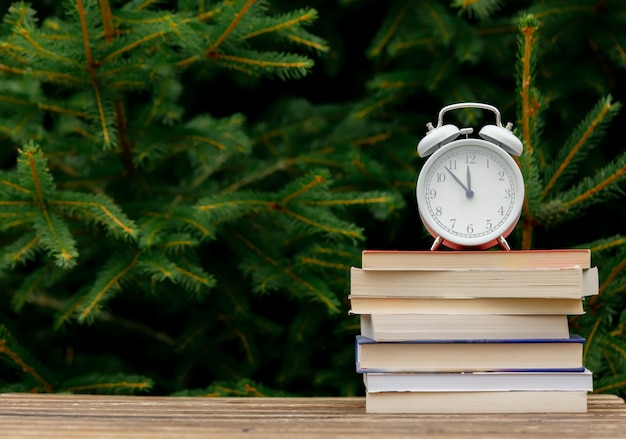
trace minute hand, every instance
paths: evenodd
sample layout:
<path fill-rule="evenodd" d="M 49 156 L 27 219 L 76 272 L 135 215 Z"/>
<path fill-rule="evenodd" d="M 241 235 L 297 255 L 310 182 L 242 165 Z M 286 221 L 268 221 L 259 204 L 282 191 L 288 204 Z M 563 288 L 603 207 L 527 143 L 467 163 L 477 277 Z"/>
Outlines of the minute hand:
<path fill-rule="evenodd" d="M 444 167 L 453 178 L 466 192 L 467 195 L 468 189 L 462 181 L 448 168 L 444 166 Z"/>

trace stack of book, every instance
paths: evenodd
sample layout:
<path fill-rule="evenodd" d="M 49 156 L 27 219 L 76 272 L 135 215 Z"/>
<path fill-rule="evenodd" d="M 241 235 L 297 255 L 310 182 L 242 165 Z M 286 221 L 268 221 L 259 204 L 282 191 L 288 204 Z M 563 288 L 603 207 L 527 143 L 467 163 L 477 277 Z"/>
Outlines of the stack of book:
<path fill-rule="evenodd" d="M 366 413 L 504 413 L 587 412 L 587 392 L 593 390 L 592 373 L 583 366 L 584 339 L 570 332 L 569 316 L 584 314 L 584 297 L 597 294 L 599 286 L 597 267 L 591 267 L 591 251 L 586 249 L 549 250 L 477 251 L 362 251 L 362 268 L 351 267 L 350 313 L 360 316 L 361 332 L 356 339 L 356 368 L 363 376 L 366 393 Z"/>

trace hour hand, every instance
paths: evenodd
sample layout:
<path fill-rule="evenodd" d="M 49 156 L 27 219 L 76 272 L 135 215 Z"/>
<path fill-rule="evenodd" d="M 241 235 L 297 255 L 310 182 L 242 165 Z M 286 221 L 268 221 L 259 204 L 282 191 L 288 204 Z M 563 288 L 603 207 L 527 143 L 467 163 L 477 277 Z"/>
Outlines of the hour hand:
<path fill-rule="evenodd" d="M 474 192 L 471 188 L 471 177 L 470 168 L 468 164 L 467 168 L 467 172 L 466 175 L 467 183 L 466 194 L 467 198 L 471 198 L 474 196 Z"/>
<path fill-rule="evenodd" d="M 444 166 L 444 167 L 457 183 L 466 191 L 466 195 L 467 195 L 468 189 L 462 181 L 448 168 Z"/>

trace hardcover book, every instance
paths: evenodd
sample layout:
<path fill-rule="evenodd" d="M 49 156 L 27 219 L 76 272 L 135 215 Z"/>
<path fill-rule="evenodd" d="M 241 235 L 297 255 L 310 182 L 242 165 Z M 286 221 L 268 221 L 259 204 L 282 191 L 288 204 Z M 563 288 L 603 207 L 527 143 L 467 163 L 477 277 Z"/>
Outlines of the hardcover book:
<path fill-rule="evenodd" d="M 366 413 L 520 413 L 585 413 L 587 409 L 587 391 L 504 391 L 464 392 L 392 392 L 366 393 Z"/>
<path fill-rule="evenodd" d="M 455 251 L 451 250 L 427 251 L 362 250 L 362 268 L 374 270 L 379 269 L 383 270 L 442 269 L 485 269 L 538 268 L 565 268 L 575 266 L 582 268 L 591 268 L 591 251 L 587 249 L 541 249 L 537 250 L 517 250 L 505 251 L 501 250 L 479 251 Z"/>
<path fill-rule="evenodd" d="M 577 371 L 583 370 L 582 351 L 585 339 L 575 334 L 563 339 L 520 339 L 498 340 L 485 339 L 471 340 L 417 340 L 389 342 L 379 342 L 357 334 L 356 339 L 356 368 L 358 373 L 371 372 L 450 372 L 495 371 L 564 370 Z"/>
<path fill-rule="evenodd" d="M 561 339 L 569 337 L 569 328 L 568 315 L 511 315 L 489 314 L 470 314 L 464 315 L 452 314 L 442 315 L 434 314 L 430 315 L 410 314 L 364 314 L 360 316 L 361 326 L 361 335 L 377 341 L 398 341 L 419 339 L 424 340 L 467 340 L 488 338 L 489 339 L 513 339 L 550 338 Z"/>
<path fill-rule="evenodd" d="M 370 270 L 351 267 L 350 296 L 355 297 L 371 296 L 378 297 L 504 297 L 549 298 L 569 298 L 574 299 L 597 294 L 599 286 L 597 267 L 585 269 L 574 267 L 559 269 L 489 269 L 401 270 L 386 271 Z"/>
<path fill-rule="evenodd" d="M 449 392 L 460 391 L 464 392 L 477 391 L 593 391 L 593 379 L 591 370 L 585 369 L 581 371 L 543 371 L 539 370 L 529 371 L 471 372 L 438 372 L 406 373 L 363 373 L 364 386 L 368 392 Z"/>
<path fill-rule="evenodd" d="M 463 298 L 379 297 L 370 296 L 364 297 L 349 295 L 350 307 L 349 314 L 486 314 L 530 315 L 547 314 L 580 315 L 584 313 L 583 302 L 580 298 L 568 299 L 536 298 L 517 297 L 513 298 L 485 298 L 467 297 Z"/>

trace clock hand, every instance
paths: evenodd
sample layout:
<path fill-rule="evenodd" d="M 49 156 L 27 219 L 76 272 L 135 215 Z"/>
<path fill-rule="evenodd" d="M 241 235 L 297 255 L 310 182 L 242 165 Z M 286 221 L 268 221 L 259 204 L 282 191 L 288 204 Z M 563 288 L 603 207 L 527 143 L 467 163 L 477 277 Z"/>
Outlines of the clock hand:
<path fill-rule="evenodd" d="M 471 188 L 471 179 L 470 168 L 468 164 L 467 169 L 467 175 L 466 173 L 467 183 L 466 194 L 467 198 L 471 198 L 474 196 L 474 192 Z"/>
<path fill-rule="evenodd" d="M 468 189 L 458 177 L 453 173 L 452 173 L 450 169 L 445 166 L 444 167 L 457 183 L 466 191 L 466 195 L 467 195 Z"/>

